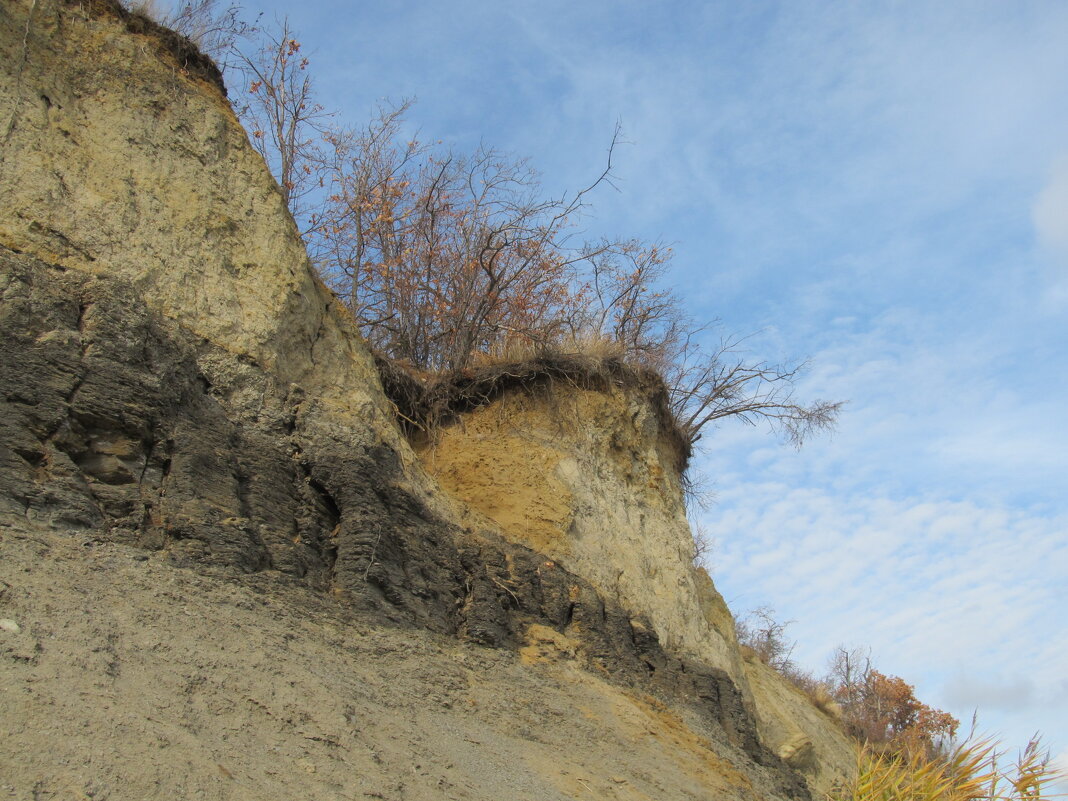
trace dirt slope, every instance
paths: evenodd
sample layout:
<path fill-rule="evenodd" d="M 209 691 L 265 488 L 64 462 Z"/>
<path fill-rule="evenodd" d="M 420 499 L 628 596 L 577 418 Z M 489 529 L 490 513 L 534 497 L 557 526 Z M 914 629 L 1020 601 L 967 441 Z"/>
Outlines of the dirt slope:
<path fill-rule="evenodd" d="M 766 796 L 708 745 L 712 733 L 695 718 L 683 719 L 651 697 L 622 689 L 577 666 L 556 634 L 535 630 L 532 645 L 520 653 L 474 646 L 423 631 L 381 625 L 299 585 L 262 573 L 241 578 L 177 568 L 163 555 L 94 540 L 92 533 L 0 528 L 0 618 L 10 622 L 0 629 L 0 797 L 20 799 L 293 799 L 385 799 L 409 801 L 452 799 L 754 799 Z"/>

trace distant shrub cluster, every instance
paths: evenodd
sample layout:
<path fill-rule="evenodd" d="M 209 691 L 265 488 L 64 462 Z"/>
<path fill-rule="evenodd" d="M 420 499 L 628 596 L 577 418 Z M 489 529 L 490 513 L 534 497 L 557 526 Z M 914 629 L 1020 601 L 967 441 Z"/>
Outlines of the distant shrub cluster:
<path fill-rule="evenodd" d="M 929 754 L 942 752 L 956 735 L 960 723 L 953 716 L 924 704 L 915 697 L 914 688 L 899 677 L 886 675 L 873 667 L 869 651 L 838 647 L 832 656 L 827 674 L 819 678 L 799 668 L 791 659 L 795 644 L 785 634 L 791 621 L 781 622 L 776 619 L 773 610 L 766 606 L 756 609 L 736 622 L 736 632 L 739 643 L 751 649 L 759 659 L 777 671 L 809 695 L 815 703 L 840 719 L 848 732 L 857 740 L 885 752 L 903 753 L 919 750 Z"/>
<path fill-rule="evenodd" d="M 858 744 L 858 766 L 855 780 L 832 795 L 833 801 L 1032 801 L 1051 798 L 1048 786 L 1064 777 L 1053 767 L 1037 736 L 1030 741 L 1015 761 L 1006 761 L 1006 754 L 995 741 L 976 737 L 974 730 L 962 743 L 956 740 L 960 722 L 951 715 L 917 700 L 913 686 L 898 677 L 884 674 L 873 667 L 869 650 L 838 647 L 832 656 L 827 674 L 821 678 L 799 668 L 791 659 L 795 644 L 785 635 L 790 622 L 779 622 L 770 607 L 760 607 L 737 621 L 736 632 L 740 644 L 807 694 L 814 704 L 838 720 Z"/>

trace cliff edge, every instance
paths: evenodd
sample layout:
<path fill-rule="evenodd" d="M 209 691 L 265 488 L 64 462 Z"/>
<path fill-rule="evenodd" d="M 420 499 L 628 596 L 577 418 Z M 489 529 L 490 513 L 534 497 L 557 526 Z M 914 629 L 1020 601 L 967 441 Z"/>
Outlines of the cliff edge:
<path fill-rule="evenodd" d="M 728 612 L 709 581 L 690 566 L 678 474 L 655 414 L 655 390 L 636 382 L 506 392 L 492 403 L 463 411 L 430 440 L 408 442 L 369 350 L 331 293 L 316 279 L 277 186 L 229 107 L 218 73 L 186 42 L 107 0 L 6 0 L 0 8 L 0 547 L 0 681 L 0 785 L 21 798 L 287 797 L 314 787 L 316 797 L 441 798 L 807 798 L 804 775 L 784 760 L 734 642 Z"/>

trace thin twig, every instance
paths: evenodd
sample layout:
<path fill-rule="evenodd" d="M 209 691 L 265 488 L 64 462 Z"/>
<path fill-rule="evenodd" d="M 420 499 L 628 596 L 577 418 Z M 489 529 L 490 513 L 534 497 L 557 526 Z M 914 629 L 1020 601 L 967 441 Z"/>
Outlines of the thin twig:
<path fill-rule="evenodd" d="M 370 570 L 375 563 L 377 549 L 380 543 L 382 536 L 382 530 L 380 529 L 370 554 L 368 563 L 363 576 L 365 582 L 368 578 Z"/>

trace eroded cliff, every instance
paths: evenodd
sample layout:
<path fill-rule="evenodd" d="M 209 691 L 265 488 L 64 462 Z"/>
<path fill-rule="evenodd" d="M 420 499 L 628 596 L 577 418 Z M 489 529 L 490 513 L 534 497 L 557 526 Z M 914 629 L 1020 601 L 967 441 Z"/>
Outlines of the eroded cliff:
<path fill-rule="evenodd" d="M 593 382 L 565 374 L 531 388 L 517 388 L 469 411 L 433 433 L 418 453 L 428 472 L 472 514 L 472 522 L 497 528 L 503 536 L 547 555 L 562 566 L 590 580 L 601 594 L 623 607 L 644 612 L 667 648 L 726 670 L 744 691 L 746 681 L 729 616 L 717 615 L 714 610 L 725 608 L 710 582 L 701 581 L 693 563 L 693 540 L 686 517 L 680 470 L 680 447 L 670 422 L 655 400 L 664 390 L 656 378 L 621 370 L 604 372 Z"/>
<path fill-rule="evenodd" d="M 482 399 L 422 440 L 418 453 L 426 469 L 459 502 L 469 524 L 491 528 L 506 539 L 542 552 L 564 568 L 588 579 L 602 595 L 624 608 L 643 611 L 667 649 L 727 670 L 757 724 L 764 744 L 805 777 L 812 790 L 821 797 L 853 772 L 856 752 L 832 713 L 818 707 L 799 689 L 751 654 L 744 657 L 735 637 L 733 617 L 705 570 L 694 564 L 692 535 L 687 521 L 679 469 L 684 449 L 665 409 L 659 380 L 623 368 L 591 367 L 576 358 L 546 359 L 536 363 L 499 366 L 489 375 L 507 375 L 509 389 L 499 392 L 492 378 L 472 379 L 479 387 L 460 393 Z"/>
<path fill-rule="evenodd" d="M 670 784 L 669 797 L 699 797 L 701 781 L 724 797 L 805 798 L 803 781 L 759 735 L 759 707 L 730 632 L 730 617 L 707 577 L 693 571 L 674 455 L 662 431 L 652 388 L 639 382 L 506 393 L 461 415 L 416 453 L 401 429 L 369 352 L 332 295 L 317 281 L 274 181 L 233 115 L 213 68 L 187 44 L 106 0 L 5 0 L 0 9 L 0 515 L 6 572 L 0 603 L 19 624 L 0 652 L 6 692 L 0 698 L 8 787 L 56 798 L 101 783 L 92 730 L 104 726 L 117 760 L 165 728 L 185 750 L 144 754 L 153 768 L 143 780 L 108 785 L 111 798 L 177 797 L 194 785 L 211 797 L 287 797 L 294 784 L 247 772 L 241 785 L 217 781 L 243 759 L 212 716 L 212 704 L 245 691 L 239 669 L 218 654 L 246 649 L 240 623 L 204 610 L 177 617 L 200 574 L 216 593 L 229 584 L 282 594 L 294 614 L 318 621 L 324 603 L 359 619 L 364 642 L 385 624 L 450 638 L 450 658 L 470 659 L 490 645 L 513 677 L 492 685 L 501 694 L 527 670 L 571 713 L 587 716 L 575 687 L 588 685 L 608 699 L 583 743 L 597 750 L 598 732 L 623 731 L 640 709 L 649 735 L 674 741 L 709 774 L 688 784 L 657 779 L 654 758 L 623 772 L 613 797 L 646 799 Z M 118 665 L 167 672 L 138 632 L 157 629 L 167 638 L 192 628 L 188 641 L 216 644 L 188 658 L 211 689 L 202 707 L 176 713 L 181 682 L 162 683 L 152 702 Z M 554 774 L 552 742 L 545 759 L 457 797 L 581 797 L 583 783 Z M 86 579 L 73 553 L 116 553 L 118 560 L 94 562 L 105 582 L 126 582 L 150 615 L 96 607 L 122 598 Z M 46 740 L 28 721 L 48 715 L 49 705 L 63 710 L 64 766 L 34 757 Z M 114 653 L 79 690 L 54 654 Z M 165 600 L 134 589 L 126 557 L 180 588 Z M 237 716 L 243 750 L 269 747 L 270 727 L 258 718 Z M 314 695 L 342 718 L 360 690 L 349 681 Z M 329 663 L 335 673 L 366 671 L 374 650 L 353 646 Z M 397 782 L 371 797 L 440 798 L 431 784 Z M 336 733 L 327 739 L 343 764 L 365 746 Z M 307 637 L 309 649 L 348 635 L 335 621 Z M 285 737 L 302 735 L 300 698 L 290 697 Z M 213 731 L 211 756 L 172 731 Z M 443 659 L 419 663 L 428 693 L 441 680 Z M 64 623 L 80 606 L 88 621 L 113 620 L 87 633 Z M 412 724 L 412 751 L 447 753 L 442 740 L 420 739 Z M 390 707 L 386 691 L 359 701 L 362 715 Z M 284 674 L 266 680 L 272 693 L 284 693 Z M 263 620 L 260 631 L 285 636 Z M 502 753 L 486 742 L 487 760 Z M 40 602 L 46 584 L 56 597 Z"/>

